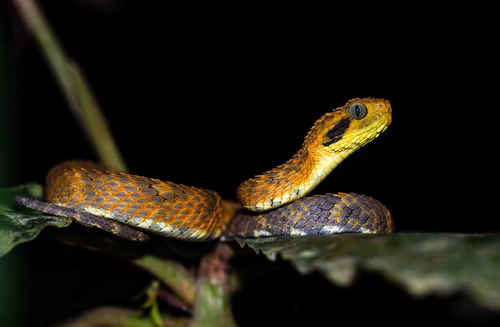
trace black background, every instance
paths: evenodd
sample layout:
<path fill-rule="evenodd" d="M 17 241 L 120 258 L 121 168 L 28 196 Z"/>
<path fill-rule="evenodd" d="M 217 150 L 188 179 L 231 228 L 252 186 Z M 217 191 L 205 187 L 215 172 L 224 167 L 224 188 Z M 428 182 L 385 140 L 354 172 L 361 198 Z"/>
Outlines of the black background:
<path fill-rule="evenodd" d="M 233 199 L 236 187 L 241 181 L 287 160 L 300 146 L 305 133 L 322 114 L 354 97 L 374 96 L 390 99 L 393 109 L 393 123 L 385 133 L 342 163 L 314 192 L 363 192 L 384 202 L 392 212 L 397 231 L 486 232 L 499 230 L 498 214 L 494 213 L 489 184 L 496 177 L 490 143 L 494 141 L 497 82 L 490 80 L 496 70 L 485 21 L 473 22 L 469 19 L 479 13 L 420 8 L 402 9 L 396 15 L 368 9 L 363 15 L 355 10 L 290 7 L 187 7 L 140 5 L 127 2 L 42 1 L 42 7 L 70 57 L 80 64 L 99 101 L 131 173 L 217 190 L 224 197 Z M 415 300 L 382 279 L 365 272 L 351 290 L 332 287 L 320 275 L 300 276 L 284 263 L 276 266 L 254 258 L 263 268 L 235 300 L 235 313 L 241 326 L 272 321 L 303 323 L 345 317 L 363 321 L 399 322 L 396 312 L 385 312 L 389 306 L 419 323 L 431 318 L 443 322 L 485 323 L 497 317 L 461 297 Z M 71 113 L 38 48 L 23 27 L 12 7 L 7 14 L 12 40 L 11 58 L 15 83 L 14 119 L 18 174 L 13 185 L 29 181 L 42 182 L 49 167 L 68 159 L 97 159 Z M 28 244 L 21 249 L 29 256 L 25 291 L 31 324 L 38 327 L 99 304 L 114 304 L 140 290 L 150 278 L 113 261 L 88 252 L 43 241 Z M 310 298 L 325 296 L 321 305 Z M 63 287 L 48 286 L 56 279 Z M 294 281 L 299 287 L 288 287 Z"/>

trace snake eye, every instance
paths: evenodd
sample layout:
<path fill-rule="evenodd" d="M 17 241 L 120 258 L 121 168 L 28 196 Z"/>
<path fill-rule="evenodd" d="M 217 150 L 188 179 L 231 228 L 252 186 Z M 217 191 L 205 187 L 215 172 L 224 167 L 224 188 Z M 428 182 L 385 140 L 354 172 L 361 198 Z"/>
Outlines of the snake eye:
<path fill-rule="evenodd" d="M 365 117 L 367 113 L 367 109 L 365 105 L 361 103 L 353 103 L 349 108 L 349 112 L 350 116 L 354 119 L 359 120 Z"/>

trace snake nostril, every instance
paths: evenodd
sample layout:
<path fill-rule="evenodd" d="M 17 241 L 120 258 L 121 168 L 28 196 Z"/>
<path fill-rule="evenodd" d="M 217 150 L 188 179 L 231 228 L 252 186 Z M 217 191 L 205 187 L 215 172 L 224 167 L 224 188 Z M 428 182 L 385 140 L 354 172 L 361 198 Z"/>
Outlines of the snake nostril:
<path fill-rule="evenodd" d="M 385 100 L 385 104 L 388 109 L 389 114 L 392 114 L 392 108 L 390 102 L 387 100 Z"/>

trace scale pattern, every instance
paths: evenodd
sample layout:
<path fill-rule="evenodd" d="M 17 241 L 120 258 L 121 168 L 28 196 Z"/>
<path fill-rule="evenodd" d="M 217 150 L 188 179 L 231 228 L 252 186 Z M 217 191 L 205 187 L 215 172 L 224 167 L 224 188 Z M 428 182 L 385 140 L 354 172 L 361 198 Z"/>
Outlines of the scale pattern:
<path fill-rule="evenodd" d="M 52 168 L 49 172 L 47 178 L 47 201 L 56 205 L 112 219 L 125 224 L 156 233 L 171 237 L 192 240 L 199 240 L 210 239 L 218 237 L 232 215 L 231 211 L 218 194 L 212 191 L 173 183 L 112 170 L 106 170 L 91 162 L 83 161 L 69 161 Z"/>
<path fill-rule="evenodd" d="M 309 196 L 295 201 L 289 204 L 265 213 L 242 213 L 235 216 L 224 233 L 223 237 L 229 239 L 236 237 L 247 238 L 252 238 L 284 236 L 325 235 L 339 233 L 355 232 L 366 233 L 389 233 L 393 231 L 392 219 L 389 211 L 382 203 L 368 196 L 354 193 L 338 193 Z"/>

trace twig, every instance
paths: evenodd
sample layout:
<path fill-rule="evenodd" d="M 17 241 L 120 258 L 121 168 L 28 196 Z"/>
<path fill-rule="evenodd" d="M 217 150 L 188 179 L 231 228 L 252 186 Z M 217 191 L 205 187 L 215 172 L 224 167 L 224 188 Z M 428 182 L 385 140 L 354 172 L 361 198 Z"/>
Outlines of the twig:
<path fill-rule="evenodd" d="M 196 298 L 194 303 L 193 326 L 218 326 L 237 327 L 232 315 L 230 303 L 230 280 L 228 272 L 228 261 L 234 253 L 229 246 L 225 244 L 219 244 L 213 252 L 203 258 L 200 265 L 196 294 Z"/>
<path fill-rule="evenodd" d="M 126 170 L 126 166 L 122 157 L 115 143 L 109 128 L 96 100 L 82 72 L 76 63 L 67 58 L 62 47 L 49 26 L 42 13 L 33 0 L 12 0 L 15 6 L 17 7 L 21 17 L 35 37 L 53 72 L 74 114 L 87 135 L 104 166 L 120 170 Z"/>
<path fill-rule="evenodd" d="M 178 297 L 187 304 L 193 304 L 195 297 L 195 286 L 196 284 L 194 278 L 184 266 L 172 260 L 157 257 L 153 255 L 144 255 L 132 261 L 134 264 L 149 272 L 171 288 Z"/>
<path fill-rule="evenodd" d="M 158 291 L 157 296 L 161 299 L 166 303 L 173 307 L 181 310 L 187 313 L 192 313 L 192 309 L 191 305 L 188 304 L 183 301 L 181 301 L 178 297 L 171 293 L 168 289 L 164 288 L 160 288 Z"/>

